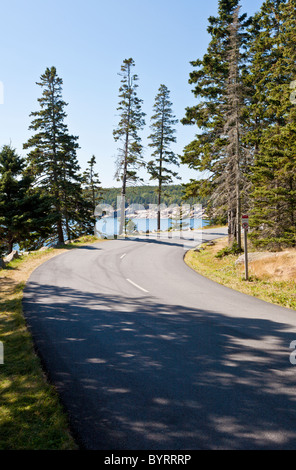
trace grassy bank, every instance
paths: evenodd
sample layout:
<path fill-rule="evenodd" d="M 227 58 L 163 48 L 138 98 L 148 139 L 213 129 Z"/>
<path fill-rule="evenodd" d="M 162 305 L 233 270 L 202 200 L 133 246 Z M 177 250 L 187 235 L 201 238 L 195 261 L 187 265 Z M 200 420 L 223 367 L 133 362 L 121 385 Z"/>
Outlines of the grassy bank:
<path fill-rule="evenodd" d="M 203 244 L 199 253 L 191 250 L 186 254 L 185 259 L 186 264 L 199 273 L 221 284 L 233 289 L 275 304 L 296 310 L 296 249 L 286 250 L 279 253 L 265 253 L 264 257 L 249 263 L 249 279 L 247 282 L 244 277 L 244 264 L 235 265 L 238 255 L 231 254 L 218 259 L 216 255 L 227 246 L 227 236 L 211 245 Z M 250 245 L 250 252 L 255 251 Z"/>
<path fill-rule="evenodd" d="M 0 364 L 0 393 L 1 397 L 0 420 L 0 450 L 75 450 L 77 446 L 69 431 L 67 417 L 61 405 L 57 394 L 53 386 L 49 384 L 43 371 L 38 357 L 35 353 L 32 339 L 27 329 L 22 309 L 22 303 L 23 289 L 32 271 L 44 262 L 53 257 L 79 246 L 99 241 L 94 237 L 81 237 L 77 243 L 70 244 L 58 249 L 51 249 L 41 252 L 31 253 L 13 261 L 4 269 L 0 271 L 0 339 L 4 347 L 4 364 Z"/>

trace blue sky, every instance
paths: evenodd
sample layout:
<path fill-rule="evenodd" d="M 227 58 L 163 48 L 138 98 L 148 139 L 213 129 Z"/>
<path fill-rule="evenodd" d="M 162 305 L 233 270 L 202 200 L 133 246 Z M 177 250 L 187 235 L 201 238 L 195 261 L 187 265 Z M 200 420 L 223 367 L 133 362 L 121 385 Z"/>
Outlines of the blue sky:
<path fill-rule="evenodd" d="M 209 38 L 207 33 L 208 17 L 217 13 L 218 0 L 49 0 L 3 0 L 1 4 L 0 54 L 1 58 L 0 79 L 4 87 L 4 102 L 0 106 L 0 146 L 11 143 L 23 157 L 27 154 L 22 145 L 33 134 L 28 128 L 31 122 L 30 113 L 39 109 L 37 98 L 41 96 L 41 88 L 35 84 L 47 67 L 56 66 L 58 75 L 63 79 L 63 99 L 68 102 L 66 123 L 71 134 L 79 136 L 80 148 L 77 153 L 80 164 L 83 170 L 93 153 L 97 160 L 97 169 L 104 187 L 119 186 L 114 177 L 118 143 L 114 142 L 112 133 L 119 120 L 116 108 L 118 104 L 119 74 L 123 60 L 132 57 L 135 62 L 134 72 L 139 76 L 138 96 L 143 100 L 143 110 L 146 114 L 146 129 L 141 133 L 145 160 L 151 157 L 147 139 L 154 100 L 161 83 L 169 88 L 174 113 L 179 120 L 184 117 L 186 107 L 196 103 L 187 80 L 192 69 L 190 61 L 201 58 L 206 51 Z M 177 142 L 171 149 L 181 155 L 184 146 L 192 140 L 196 132 L 194 127 L 177 124 Z M 242 0 L 242 11 L 251 15 L 261 7 L 262 0 Z M 199 175 L 182 164 L 179 171 L 183 183 Z M 147 175 L 143 173 L 145 183 L 151 184 Z"/>

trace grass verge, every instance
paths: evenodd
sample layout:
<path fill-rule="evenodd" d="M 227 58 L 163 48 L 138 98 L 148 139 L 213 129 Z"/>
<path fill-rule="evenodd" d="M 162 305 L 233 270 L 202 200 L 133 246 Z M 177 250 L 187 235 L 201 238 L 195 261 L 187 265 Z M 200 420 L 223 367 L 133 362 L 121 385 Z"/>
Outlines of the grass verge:
<path fill-rule="evenodd" d="M 241 292 L 261 299 L 268 302 L 292 309 L 296 311 L 296 285 L 295 278 L 285 279 L 281 279 L 269 272 L 269 274 L 262 269 L 263 261 L 250 263 L 249 268 L 250 277 L 247 282 L 244 277 L 244 265 L 235 265 L 238 255 L 230 255 L 220 258 L 215 257 L 218 252 L 227 246 L 227 237 L 215 242 L 213 246 L 205 244 L 201 246 L 201 252 L 191 250 L 185 254 L 185 261 L 188 266 L 204 276 L 216 282 L 225 286 Z M 258 262 L 262 271 L 256 270 Z"/>
<path fill-rule="evenodd" d="M 67 417 L 60 403 L 58 395 L 53 385 L 49 384 L 44 373 L 39 359 L 35 352 L 31 336 L 27 329 L 22 309 L 22 302 L 23 290 L 27 280 L 34 269 L 52 257 L 74 248 L 99 241 L 96 237 L 82 237 L 76 242 L 57 249 L 51 249 L 41 252 L 34 252 L 13 261 L 4 269 L 0 271 L 0 340 L 3 344 L 4 350 L 4 363 L 0 365 L 0 394 L 1 398 L 0 419 L 0 450 L 74 450 L 79 449 L 69 430 Z"/>

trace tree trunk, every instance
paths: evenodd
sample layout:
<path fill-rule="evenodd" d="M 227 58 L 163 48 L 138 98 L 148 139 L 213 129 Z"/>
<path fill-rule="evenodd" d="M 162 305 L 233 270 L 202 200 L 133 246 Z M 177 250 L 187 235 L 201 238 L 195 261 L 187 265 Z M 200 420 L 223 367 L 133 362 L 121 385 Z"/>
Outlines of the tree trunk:
<path fill-rule="evenodd" d="M 123 175 L 123 179 L 121 195 L 120 208 L 120 218 L 119 235 L 121 235 L 125 233 L 125 201 L 126 191 L 127 171 L 127 166 L 128 146 L 128 139 L 129 135 L 128 130 L 126 134 L 125 154 L 125 158 Z"/>
<path fill-rule="evenodd" d="M 162 171 L 161 162 L 160 164 L 160 170 L 159 179 L 158 196 L 158 205 L 157 222 L 157 230 L 160 231 L 161 225 L 161 198 L 162 186 L 161 175 Z"/>
<path fill-rule="evenodd" d="M 231 247 L 233 244 L 235 237 L 235 224 L 236 226 L 235 216 L 233 208 L 231 208 L 228 212 L 228 245 Z"/>
<path fill-rule="evenodd" d="M 164 127 L 164 113 L 162 113 L 161 133 L 160 151 L 159 160 L 159 179 L 158 198 L 158 212 L 157 229 L 160 231 L 161 222 L 160 224 L 161 216 L 161 211 L 160 207 L 161 203 L 162 181 L 162 168 L 163 148 L 163 141 L 164 135 L 163 137 Z"/>
<path fill-rule="evenodd" d="M 60 218 L 57 222 L 58 241 L 59 243 L 63 244 L 64 242 L 64 237 L 62 224 L 62 220 Z"/>
<path fill-rule="evenodd" d="M 241 236 L 241 199 L 240 182 L 241 178 L 240 173 L 240 143 L 239 120 L 238 97 L 236 95 L 236 235 L 238 247 L 240 251 L 242 247 Z M 238 78 L 236 75 L 236 80 L 238 83 Z"/>
<path fill-rule="evenodd" d="M 8 254 L 10 254 L 13 250 L 13 240 L 11 237 L 8 242 Z"/>

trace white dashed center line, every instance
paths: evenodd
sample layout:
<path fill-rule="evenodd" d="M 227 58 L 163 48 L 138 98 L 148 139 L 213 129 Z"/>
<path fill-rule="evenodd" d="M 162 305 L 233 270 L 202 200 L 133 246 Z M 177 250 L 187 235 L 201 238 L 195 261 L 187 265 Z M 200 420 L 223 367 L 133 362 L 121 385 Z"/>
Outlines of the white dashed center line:
<path fill-rule="evenodd" d="M 126 279 L 127 281 L 137 288 L 146 293 L 148 293 L 148 291 L 135 283 L 129 279 Z"/>

